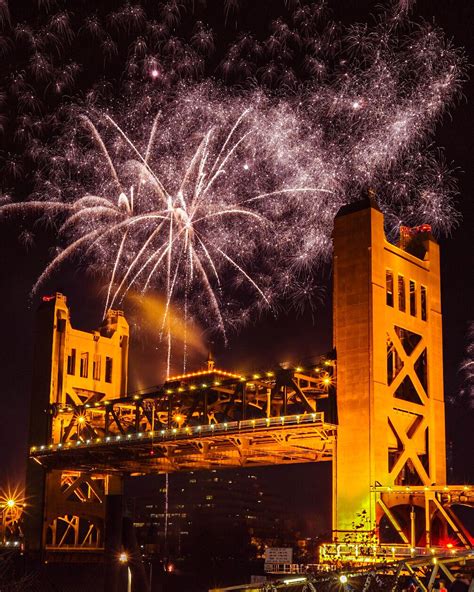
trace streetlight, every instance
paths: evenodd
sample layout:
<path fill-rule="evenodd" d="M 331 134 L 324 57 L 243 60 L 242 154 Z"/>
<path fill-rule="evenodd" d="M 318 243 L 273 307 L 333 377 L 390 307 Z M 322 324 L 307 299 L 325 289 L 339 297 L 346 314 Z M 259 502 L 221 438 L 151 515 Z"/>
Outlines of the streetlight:
<path fill-rule="evenodd" d="M 131 571 L 130 566 L 127 566 L 127 592 L 131 592 L 132 588 L 131 586 L 132 584 L 132 575 Z M 125 564 L 123 565 L 128 564 L 129 558 L 128 554 L 124 551 L 120 553 L 119 558 L 118 558 L 120 563 Z"/>

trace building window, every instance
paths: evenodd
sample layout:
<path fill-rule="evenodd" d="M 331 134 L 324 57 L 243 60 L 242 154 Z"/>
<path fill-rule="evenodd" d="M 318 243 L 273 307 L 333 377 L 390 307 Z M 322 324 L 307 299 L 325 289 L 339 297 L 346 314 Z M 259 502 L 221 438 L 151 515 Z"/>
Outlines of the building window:
<path fill-rule="evenodd" d="M 97 354 L 94 356 L 93 365 L 93 379 L 98 381 L 101 377 L 101 356 Z"/>
<path fill-rule="evenodd" d="M 112 382 L 112 376 L 113 362 L 112 358 L 107 356 L 106 358 L 105 365 L 105 380 L 108 384 Z"/>
<path fill-rule="evenodd" d="M 425 286 L 421 286 L 420 288 L 421 292 L 421 319 L 424 321 L 428 320 L 427 319 L 427 291 Z"/>
<path fill-rule="evenodd" d="M 400 311 L 405 312 L 406 308 L 405 289 L 405 280 L 403 276 L 399 275 L 398 278 L 398 307 Z"/>
<path fill-rule="evenodd" d="M 394 303 L 393 294 L 393 272 L 387 269 L 386 274 L 386 304 L 389 306 L 393 307 Z"/>
<path fill-rule="evenodd" d="M 67 359 L 67 374 L 71 375 L 75 375 L 76 355 L 76 349 L 71 349 L 71 351 Z"/>
<path fill-rule="evenodd" d="M 88 371 L 89 353 L 87 352 L 83 352 L 82 354 L 81 352 L 80 365 L 80 376 L 84 378 L 88 378 Z"/>
<path fill-rule="evenodd" d="M 410 280 L 409 284 L 410 296 L 409 294 L 410 300 L 410 313 L 412 316 L 416 316 L 417 312 L 416 299 L 416 283 L 412 280 Z"/>

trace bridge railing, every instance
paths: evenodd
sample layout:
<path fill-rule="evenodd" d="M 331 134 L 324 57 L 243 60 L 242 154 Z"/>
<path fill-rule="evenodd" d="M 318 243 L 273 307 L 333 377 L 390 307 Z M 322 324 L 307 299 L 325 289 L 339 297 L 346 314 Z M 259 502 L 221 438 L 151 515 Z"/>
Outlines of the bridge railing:
<path fill-rule="evenodd" d="M 353 543 L 328 543 L 320 546 L 319 551 L 320 561 L 323 563 L 328 563 L 340 561 L 351 561 L 365 563 L 393 561 L 401 559 L 413 559 L 419 557 L 427 557 L 434 558 L 439 557 L 454 556 L 465 551 L 465 548 L 441 547 L 436 546 L 426 547 L 411 547 L 407 545 L 375 544 Z"/>
<path fill-rule="evenodd" d="M 79 447 L 98 447 L 136 442 L 166 442 L 170 441 L 214 436 L 232 433 L 243 433 L 263 429 L 279 428 L 307 424 L 324 424 L 324 412 L 315 412 L 306 414 L 250 419 L 233 422 L 214 423 L 195 426 L 176 427 L 151 431 L 133 432 L 125 434 L 110 435 L 103 437 L 84 439 L 62 443 L 36 445 L 31 447 L 30 452 L 31 456 L 39 456 L 50 453 L 75 449 Z"/>

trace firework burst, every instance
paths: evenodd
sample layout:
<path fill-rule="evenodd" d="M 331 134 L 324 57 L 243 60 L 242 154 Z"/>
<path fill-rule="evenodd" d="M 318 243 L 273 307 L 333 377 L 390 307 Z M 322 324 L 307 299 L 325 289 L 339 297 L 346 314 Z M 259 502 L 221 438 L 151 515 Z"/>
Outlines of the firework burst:
<path fill-rule="evenodd" d="M 38 280 L 37 287 L 71 257 L 77 257 L 107 277 L 106 308 L 121 302 L 128 290 L 157 288 L 166 295 L 167 305 L 180 303 L 185 317 L 192 315 L 221 330 L 250 319 L 260 307 L 275 307 L 287 297 L 314 300 L 316 271 L 330 255 L 333 218 L 340 206 L 354 200 L 371 186 L 387 219 L 389 236 L 395 236 L 400 225 L 431 224 L 436 235 L 449 232 L 456 223 L 455 182 L 439 151 L 430 148 L 433 128 L 457 93 L 463 76 L 463 54 L 446 43 L 441 32 L 429 24 L 415 25 L 408 20 L 409 1 L 396 4 L 370 24 L 359 24 L 346 28 L 330 20 L 324 3 L 288 2 L 270 24 L 266 40 L 256 31 L 238 31 L 227 47 L 207 25 L 206 3 L 194 10 L 192 3 L 167 1 L 152 7 L 139 2 L 119 4 L 113 13 L 71 14 L 59 7 L 39 10 L 38 25 L 15 23 L 6 15 L 3 20 L 3 53 L 8 82 L 0 99 L 0 125 L 13 132 L 1 155 L 4 179 L 14 184 L 31 170 L 32 201 L 3 205 L 4 215 L 19 212 L 56 221 L 61 250 Z M 86 97 L 81 107 L 64 106 L 63 92 L 74 95 L 75 86 Z M 240 2 L 225 3 L 223 21 L 238 22 Z M 77 53 L 77 38 L 94 44 L 94 64 L 86 63 L 87 53 Z M 14 46 L 23 63 L 10 65 L 9 52 Z M 95 60 L 96 52 L 103 52 L 103 66 Z M 82 74 L 93 71 L 92 84 Z M 166 313 L 159 329 L 166 331 Z M 113 72 L 122 74 L 118 87 Z"/>

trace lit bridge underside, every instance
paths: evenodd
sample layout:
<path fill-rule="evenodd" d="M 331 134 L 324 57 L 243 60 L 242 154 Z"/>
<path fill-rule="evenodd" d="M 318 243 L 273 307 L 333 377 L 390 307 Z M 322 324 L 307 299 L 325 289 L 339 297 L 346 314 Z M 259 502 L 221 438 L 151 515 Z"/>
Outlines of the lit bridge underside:
<path fill-rule="evenodd" d="M 53 441 L 31 447 L 31 456 L 49 470 L 55 469 L 126 474 L 138 474 L 203 469 L 323 461 L 332 459 L 336 428 L 332 406 L 335 387 L 333 374 L 334 362 L 326 361 L 310 370 L 284 369 L 245 376 L 220 371 L 213 368 L 171 379 L 160 388 L 150 392 L 134 394 L 123 398 L 98 400 L 97 394 L 70 397 L 66 405 L 51 405 L 51 412 L 55 418 L 54 425 L 62 427 L 53 431 Z"/>

